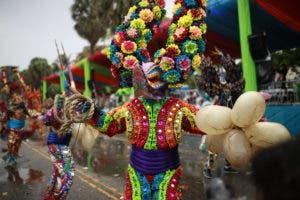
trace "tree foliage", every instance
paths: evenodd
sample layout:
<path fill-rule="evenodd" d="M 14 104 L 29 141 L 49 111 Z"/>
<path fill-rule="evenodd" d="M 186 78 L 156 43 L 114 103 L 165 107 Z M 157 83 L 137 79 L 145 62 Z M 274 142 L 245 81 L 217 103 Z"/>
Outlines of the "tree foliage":
<path fill-rule="evenodd" d="M 112 32 L 115 28 L 121 21 L 123 17 L 126 13 L 129 7 L 129 0 L 74 0 L 74 4 L 72 5 L 71 10 L 72 17 L 75 22 L 74 28 L 80 36 L 88 41 L 90 45 L 90 54 L 94 52 L 96 45 L 100 38 L 106 38 L 107 34 Z"/>
<path fill-rule="evenodd" d="M 48 61 L 44 58 L 35 57 L 31 61 L 28 69 L 22 71 L 21 74 L 24 78 L 25 79 L 25 83 L 34 89 L 40 89 L 42 85 L 43 76 L 44 77 L 50 75 L 52 72 L 53 74 L 53 69 L 50 65 L 49 67 Z"/>

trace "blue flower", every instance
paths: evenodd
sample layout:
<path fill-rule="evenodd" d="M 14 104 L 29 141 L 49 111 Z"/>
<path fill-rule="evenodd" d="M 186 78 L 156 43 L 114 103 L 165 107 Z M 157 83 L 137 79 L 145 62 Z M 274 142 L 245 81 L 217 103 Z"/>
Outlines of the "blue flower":
<path fill-rule="evenodd" d="M 198 41 L 198 47 L 200 52 L 205 52 L 206 46 L 206 44 L 204 40 L 202 39 Z"/>
<path fill-rule="evenodd" d="M 149 42 L 151 41 L 152 37 L 152 32 L 150 31 L 148 31 L 145 36 L 146 41 Z"/>
<path fill-rule="evenodd" d="M 182 8 L 178 8 L 174 13 L 175 16 L 183 14 L 182 13 Z"/>
<path fill-rule="evenodd" d="M 185 6 L 189 8 L 194 7 L 198 4 L 196 2 L 195 0 L 185 0 L 184 3 Z"/>
<path fill-rule="evenodd" d="M 178 71 L 173 69 L 174 70 L 170 70 L 164 73 L 163 76 L 163 80 L 167 82 L 168 83 L 175 83 L 180 81 L 181 75 Z"/>
<path fill-rule="evenodd" d="M 120 59 L 118 55 L 114 54 L 112 54 L 111 59 L 112 64 L 114 65 L 118 65 L 120 63 Z"/>

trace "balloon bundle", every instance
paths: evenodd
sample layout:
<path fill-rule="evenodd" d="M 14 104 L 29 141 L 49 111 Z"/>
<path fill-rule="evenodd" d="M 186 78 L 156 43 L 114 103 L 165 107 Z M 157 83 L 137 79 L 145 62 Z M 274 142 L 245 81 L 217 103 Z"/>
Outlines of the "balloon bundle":
<path fill-rule="evenodd" d="M 242 70 L 240 66 L 236 65 L 234 61 L 229 55 L 225 56 L 222 52 L 216 49 L 212 54 L 211 57 L 207 57 L 203 62 L 201 68 L 201 75 L 195 77 L 197 86 L 207 92 L 211 97 L 216 96 L 221 96 L 225 91 L 229 91 L 232 97 L 234 102 L 240 94 L 242 94 L 245 83 L 242 73 Z M 224 102 L 220 104 L 225 105 Z"/>
<path fill-rule="evenodd" d="M 223 152 L 227 160 L 235 167 L 241 168 L 246 166 L 257 152 L 264 148 L 267 148 L 290 139 L 290 135 L 287 129 L 281 124 L 269 122 L 260 122 L 264 114 L 266 107 L 265 100 L 261 94 L 257 92 L 246 92 L 239 97 L 235 103 L 232 109 L 222 106 L 211 105 L 199 110 L 196 116 L 196 123 L 199 129 L 207 134 L 206 143 L 207 149 L 214 153 L 219 153 Z"/>

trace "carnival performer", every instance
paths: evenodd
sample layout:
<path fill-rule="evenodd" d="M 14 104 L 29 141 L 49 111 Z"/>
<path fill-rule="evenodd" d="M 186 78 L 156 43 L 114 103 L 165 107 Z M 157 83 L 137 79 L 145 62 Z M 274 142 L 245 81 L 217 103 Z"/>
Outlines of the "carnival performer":
<path fill-rule="evenodd" d="M 47 191 L 44 197 L 44 200 L 62 200 L 66 199 L 68 193 L 71 187 L 74 174 L 74 163 L 70 147 L 69 145 L 72 135 L 71 131 L 69 131 L 63 136 L 59 135 L 58 131 L 61 127 L 60 117 L 62 117 L 63 96 L 57 96 L 56 100 L 53 107 L 43 115 L 38 117 L 46 126 L 50 126 L 50 130 L 48 134 L 47 142 L 48 148 L 48 152 L 52 161 L 53 170 L 47 189 Z"/>
<path fill-rule="evenodd" d="M 206 32 L 206 24 L 204 23 L 206 0 L 175 0 L 173 21 L 170 25 L 166 47 L 158 50 L 154 55 L 154 62 L 152 62 L 147 46 L 158 28 L 165 13 L 165 0 L 136 0 L 134 5 L 130 8 L 123 24 L 118 27 L 110 48 L 108 55 L 113 64 L 112 69 L 113 75 L 119 79 L 121 87 L 135 87 L 135 93 L 137 97 L 129 102 L 106 113 L 99 109 L 95 111 L 92 120 L 88 121 L 102 133 L 111 136 L 125 132 L 132 147 L 126 178 L 127 182 L 124 199 L 156 199 L 163 200 L 180 199 L 179 182 L 182 172 L 178 150 L 178 145 L 181 139 L 183 130 L 194 134 L 203 134 L 195 125 L 195 115 L 198 110 L 195 106 L 179 99 L 167 96 L 167 90 L 181 88 L 182 84 L 194 71 L 199 69 L 205 48 L 205 43 L 202 37 Z"/>
<path fill-rule="evenodd" d="M 204 60 L 202 64 L 201 70 L 202 74 L 196 77 L 196 84 L 198 88 L 205 91 L 208 95 L 212 97 L 217 96 L 218 98 L 217 105 L 225 106 L 231 108 L 232 108 L 234 104 L 238 97 L 242 94 L 244 89 L 245 83 L 242 72 L 241 66 L 236 65 L 233 59 L 230 55 L 226 55 L 221 51 L 217 48 L 215 48 L 214 51 L 210 52 L 210 56 L 207 56 Z M 212 178 L 212 169 L 216 159 L 217 154 L 208 151 L 207 161 L 205 164 L 203 173 L 206 178 Z M 225 159 L 224 172 L 227 173 L 238 173 L 235 169 L 231 167 L 230 163 Z M 200 145 L 200 149 L 205 149 L 205 136 L 204 136 Z"/>
<path fill-rule="evenodd" d="M 14 67 L 11 68 L 3 68 L 1 72 L 2 72 L 2 80 L 4 84 L 2 90 L 5 94 L 8 102 L 7 105 L 7 110 L 6 114 L 4 114 L 2 118 L 2 122 L 6 121 L 7 125 L 7 131 L 8 136 L 7 145 L 8 148 L 6 158 L 4 164 L 7 165 L 13 165 L 17 164 L 17 160 L 18 154 L 22 141 L 32 136 L 33 132 L 32 130 L 24 130 L 26 117 L 30 116 L 28 112 L 23 98 L 21 94 L 23 92 L 24 88 L 21 80 L 17 81 L 19 82 L 8 81 L 6 74 L 7 71 L 10 71 L 15 74 L 18 70 Z"/>

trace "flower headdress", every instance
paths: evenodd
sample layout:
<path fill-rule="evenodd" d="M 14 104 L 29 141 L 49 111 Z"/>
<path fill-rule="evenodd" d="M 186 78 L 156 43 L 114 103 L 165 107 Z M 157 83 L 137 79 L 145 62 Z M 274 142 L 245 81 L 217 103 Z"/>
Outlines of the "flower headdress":
<path fill-rule="evenodd" d="M 116 28 L 116 32 L 108 53 L 108 56 L 112 63 L 112 71 L 114 76 L 119 79 L 120 85 L 124 87 L 132 86 L 132 69 L 136 66 L 142 66 L 142 63 L 153 61 L 158 65 L 161 70 L 163 80 L 169 85 L 169 88 L 180 87 L 183 82 L 191 75 L 193 71 L 199 69 L 203 58 L 203 54 L 205 50 L 205 42 L 201 36 L 206 33 L 206 25 L 204 21 L 206 14 L 205 10 L 206 4 L 206 0 L 176 0 L 173 12 L 173 19 L 168 32 L 168 37 L 166 47 L 156 51 L 152 60 L 148 51 L 147 47 L 165 15 L 165 0 L 139 0 L 131 7 L 122 24 Z"/>

